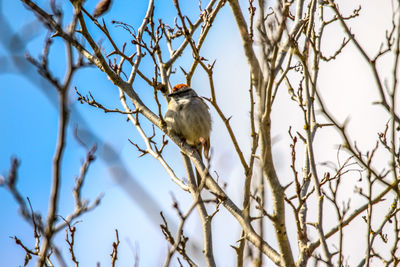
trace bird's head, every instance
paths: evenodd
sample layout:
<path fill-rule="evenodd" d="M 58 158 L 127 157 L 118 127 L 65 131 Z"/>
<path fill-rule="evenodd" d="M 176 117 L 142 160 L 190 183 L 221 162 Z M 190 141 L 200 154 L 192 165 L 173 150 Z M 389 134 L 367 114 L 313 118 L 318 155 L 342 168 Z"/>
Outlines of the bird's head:
<path fill-rule="evenodd" d="M 173 87 L 172 92 L 167 96 L 172 97 L 184 97 L 197 96 L 196 92 L 186 84 L 178 84 Z"/>

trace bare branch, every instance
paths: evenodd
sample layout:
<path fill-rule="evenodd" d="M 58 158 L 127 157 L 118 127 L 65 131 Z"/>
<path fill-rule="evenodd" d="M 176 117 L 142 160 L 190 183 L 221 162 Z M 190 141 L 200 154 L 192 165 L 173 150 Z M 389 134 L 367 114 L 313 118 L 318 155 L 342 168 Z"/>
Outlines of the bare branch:
<path fill-rule="evenodd" d="M 113 267 L 115 266 L 116 261 L 118 257 L 117 258 L 118 254 L 118 247 L 120 243 L 119 238 L 118 231 L 119 230 L 115 229 L 116 235 L 116 242 L 113 242 L 112 247 L 113 245 L 113 250 L 111 254 L 110 255 L 112 260 L 111 265 Z"/>

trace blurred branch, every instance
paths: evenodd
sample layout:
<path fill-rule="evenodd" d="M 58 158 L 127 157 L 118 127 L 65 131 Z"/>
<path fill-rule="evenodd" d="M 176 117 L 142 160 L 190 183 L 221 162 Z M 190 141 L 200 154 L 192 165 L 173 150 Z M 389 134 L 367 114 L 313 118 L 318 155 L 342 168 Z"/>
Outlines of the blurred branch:
<path fill-rule="evenodd" d="M 101 69 L 101 65 L 98 59 L 90 54 L 82 45 L 69 34 L 65 32 L 59 24 L 53 19 L 52 15 L 51 15 L 47 13 L 33 2 L 30 0 L 19 0 L 22 2 L 26 4 L 38 17 L 41 22 L 44 22 L 45 25 L 55 30 L 55 33 L 52 37 L 59 36 L 61 37 L 71 44 L 83 55 L 91 62 L 92 62 Z"/>
<path fill-rule="evenodd" d="M 25 220 L 26 221 L 34 226 L 33 222 L 34 222 L 33 218 L 30 216 L 34 216 L 37 217 L 37 214 L 30 213 L 27 206 L 23 196 L 21 195 L 20 191 L 16 187 L 18 179 L 18 168 L 20 164 L 20 161 L 16 158 L 12 158 L 11 161 L 11 166 L 8 175 L 5 179 L 0 181 L 0 186 L 4 186 L 5 185 L 7 190 L 10 192 L 18 204 L 20 211 L 20 212 L 22 216 Z M 42 223 L 40 220 L 36 226 L 39 227 L 39 231 L 42 233 L 43 232 Z M 38 219 L 40 218 L 35 218 Z"/>

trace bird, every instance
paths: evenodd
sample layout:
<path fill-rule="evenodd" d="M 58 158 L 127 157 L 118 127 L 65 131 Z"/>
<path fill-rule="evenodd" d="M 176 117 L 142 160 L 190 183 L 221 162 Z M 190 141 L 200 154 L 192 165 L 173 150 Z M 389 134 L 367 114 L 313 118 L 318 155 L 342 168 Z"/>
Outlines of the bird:
<path fill-rule="evenodd" d="M 168 107 L 164 117 L 167 127 L 168 132 L 178 136 L 191 146 L 198 150 L 200 157 L 202 148 L 203 148 L 205 158 L 209 160 L 210 140 L 210 134 L 212 126 L 212 121 L 208 106 L 201 97 L 199 97 L 195 91 L 186 84 L 177 84 L 168 95 Z"/>

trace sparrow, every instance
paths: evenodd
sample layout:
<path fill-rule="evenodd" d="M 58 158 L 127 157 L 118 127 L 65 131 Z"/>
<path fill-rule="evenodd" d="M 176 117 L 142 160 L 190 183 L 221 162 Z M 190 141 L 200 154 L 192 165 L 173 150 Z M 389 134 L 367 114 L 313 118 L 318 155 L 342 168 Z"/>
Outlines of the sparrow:
<path fill-rule="evenodd" d="M 168 107 L 164 117 L 167 127 L 168 132 L 174 133 L 190 145 L 196 148 L 201 156 L 201 151 L 204 147 L 204 154 L 205 158 L 209 159 L 211 123 L 212 124 L 209 108 L 202 98 L 198 96 L 196 92 L 186 84 L 177 84 L 172 90 L 172 91 L 168 96 L 169 98 Z"/>

